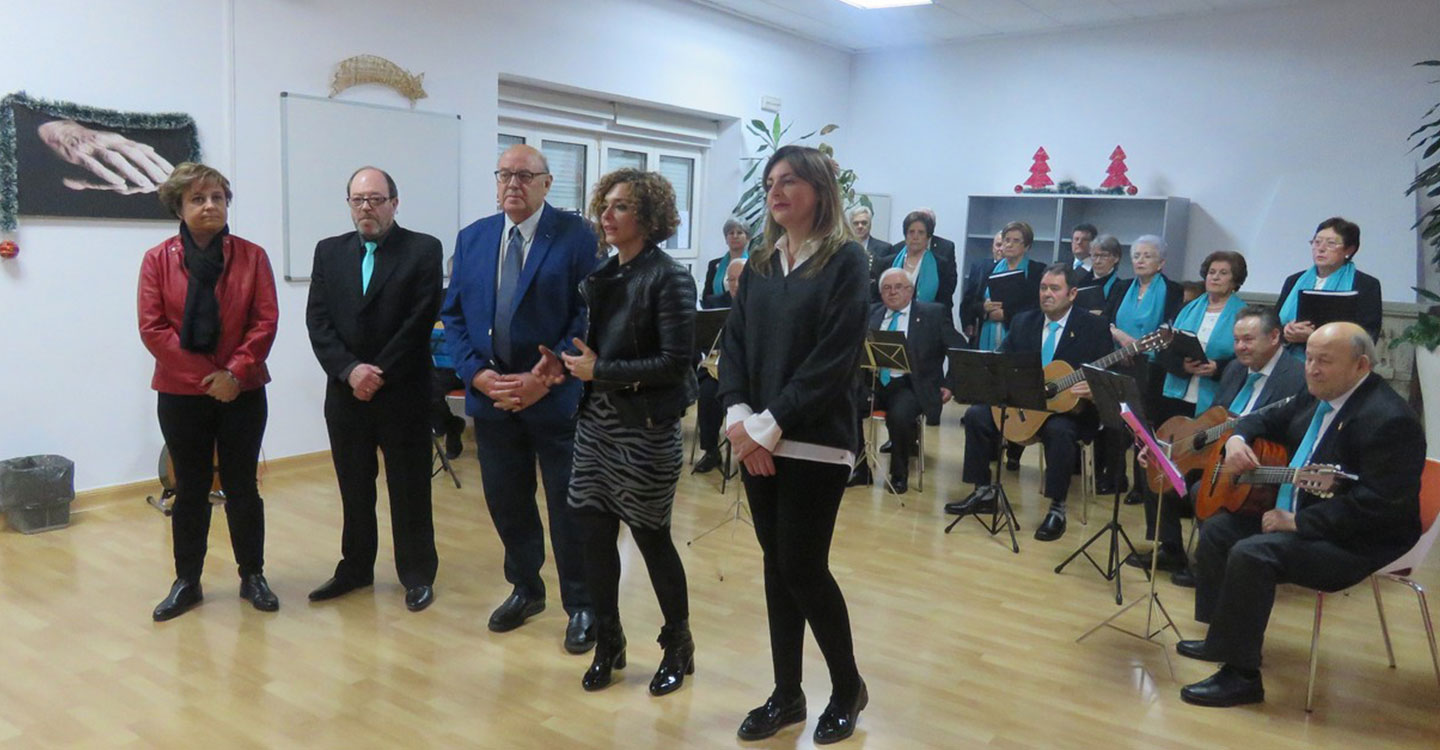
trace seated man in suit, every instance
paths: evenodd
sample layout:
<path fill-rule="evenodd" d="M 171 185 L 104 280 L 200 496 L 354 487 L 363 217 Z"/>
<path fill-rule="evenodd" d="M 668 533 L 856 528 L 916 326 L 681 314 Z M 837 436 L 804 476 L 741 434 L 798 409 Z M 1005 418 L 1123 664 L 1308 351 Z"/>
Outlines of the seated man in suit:
<path fill-rule="evenodd" d="M 1283 327 L 1274 308 L 1251 304 L 1237 313 L 1233 327 L 1235 357 L 1223 371 L 1213 404 L 1225 406 L 1231 415 L 1243 416 L 1306 390 L 1303 364 L 1295 358 L 1285 356 L 1282 335 Z M 1173 572 L 1172 581 L 1181 586 L 1192 587 L 1194 583 L 1185 555 L 1180 525 L 1179 498 L 1168 496 L 1161 505 L 1159 523 L 1159 569 Z M 1127 557 L 1128 564 L 1148 569 L 1151 563 L 1148 553 Z M 1150 517 L 1152 505 L 1147 504 L 1147 527 L 1153 527 L 1156 521 Z"/>
<path fill-rule="evenodd" d="M 1408 551 L 1420 537 L 1419 489 L 1426 448 L 1422 425 L 1403 399 L 1371 370 L 1377 354 L 1368 333 L 1354 323 L 1333 323 L 1320 327 L 1307 341 L 1305 372 L 1308 393 L 1282 406 L 1246 417 L 1226 444 L 1225 471 L 1239 474 L 1259 464 L 1250 444 L 1259 438 L 1283 444 L 1292 454 L 1291 467 L 1329 463 L 1359 479 L 1327 499 L 1316 497 L 1291 485 L 1281 485 L 1275 508 L 1260 515 L 1219 512 L 1204 523 L 1197 551 L 1195 618 L 1210 625 L 1205 639 L 1179 641 L 1177 651 L 1184 656 L 1223 664 L 1214 676 L 1181 689 L 1182 700 L 1197 705 L 1224 707 L 1264 701 L 1260 674 L 1261 646 L 1279 582 L 1334 592 L 1352 586 Z"/>
<path fill-rule="evenodd" d="M 1068 262 L 1047 266 L 1040 280 L 1039 307 L 1017 314 L 999 351 L 1039 351 L 1043 365 L 1061 359 L 1076 369 L 1113 351 L 1107 323 L 1101 318 L 1073 308 L 1076 273 Z M 1075 412 L 1048 416 L 1039 433 L 1045 452 L 1044 496 L 1051 500 L 1050 510 L 1034 536 L 1039 541 L 1053 541 L 1063 536 L 1066 527 L 1065 506 L 1080 439 L 1094 435 L 1098 425 L 1093 409 L 1087 404 Z M 959 515 L 993 512 L 997 498 L 990 473 L 1000 435 L 989 406 L 977 404 L 966 410 L 963 420 L 966 432 L 963 479 L 977 487 L 965 500 L 947 504 L 945 511 Z M 1083 381 L 1072 387 L 1075 394 L 1087 399 L 1090 385 Z"/>
<path fill-rule="evenodd" d="M 903 494 L 908 490 L 908 465 L 918 440 L 917 421 L 922 414 L 938 421 L 943 404 L 950 401 L 951 393 L 943 384 L 943 370 L 947 349 L 963 347 L 963 339 L 955 329 L 942 304 L 913 301 L 914 283 L 902 268 L 889 268 L 881 274 L 879 282 L 883 303 L 872 307 L 868 320 L 869 329 L 899 331 L 906 335 L 906 353 L 912 372 L 905 374 L 882 370 L 875 376 L 875 408 L 886 412 L 886 426 L 891 444 L 889 492 Z M 862 463 L 851 476 L 855 484 L 869 484 L 869 467 Z M 870 408 L 869 393 L 862 401 L 862 426 Z"/>

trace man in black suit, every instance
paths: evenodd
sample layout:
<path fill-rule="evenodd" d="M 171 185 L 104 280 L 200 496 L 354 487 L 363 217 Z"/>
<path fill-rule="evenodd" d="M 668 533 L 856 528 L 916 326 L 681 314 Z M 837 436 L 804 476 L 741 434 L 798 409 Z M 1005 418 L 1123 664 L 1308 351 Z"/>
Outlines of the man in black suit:
<path fill-rule="evenodd" d="M 1199 705 L 1223 707 L 1263 701 L 1264 692 L 1260 674 L 1261 646 L 1279 582 L 1332 592 L 1352 586 L 1408 551 L 1420 537 L 1419 490 L 1426 449 L 1423 428 L 1404 400 L 1372 370 L 1376 355 L 1372 339 L 1354 323 L 1331 323 L 1316 330 L 1308 340 L 1305 372 L 1308 393 L 1282 406 L 1244 418 L 1226 445 L 1225 471 L 1238 474 L 1259 464 L 1249 444 L 1259 438 L 1281 443 L 1292 453 L 1291 467 L 1328 463 L 1359 477 L 1355 483 L 1324 499 L 1289 485 L 1282 486 L 1274 508 L 1261 516 L 1222 512 L 1210 517 L 1202 527 L 1196 562 L 1196 620 L 1210 624 L 1206 639 L 1179 641 L 1176 651 L 1188 657 L 1224 664 L 1214 676 L 1181 689 L 1182 700 Z"/>
<path fill-rule="evenodd" d="M 918 440 L 918 419 L 922 414 L 938 421 L 943 404 L 951 401 L 951 393 L 943 384 L 943 370 L 947 349 L 963 347 L 963 339 L 955 330 L 942 305 L 913 301 L 914 283 L 902 268 L 889 268 L 880 275 L 880 285 L 883 304 L 872 307 L 868 320 L 869 329 L 899 331 L 906 335 L 905 350 L 912 371 L 905 375 L 883 370 L 876 374 L 875 408 L 886 412 L 886 426 L 891 446 L 890 477 L 887 490 L 895 494 L 904 494 L 908 488 L 908 462 Z M 867 417 L 870 406 L 868 396 L 862 401 L 862 420 Z"/>
<path fill-rule="evenodd" d="M 430 334 L 442 297 L 442 247 L 437 238 L 405 229 L 394 223 L 400 200 L 393 178 L 380 169 L 365 166 L 353 174 L 346 189 L 355 231 L 319 241 L 315 250 L 306 317 L 312 348 L 328 377 L 324 410 L 343 505 L 342 556 L 332 578 L 308 595 L 312 601 L 331 599 L 372 583 L 378 540 L 376 513 L 377 446 L 384 456 L 397 571 L 409 610 L 421 611 L 433 601 L 433 584 L 438 563 L 434 540 L 431 499 L 431 435 L 427 409 L 431 393 Z"/>
<path fill-rule="evenodd" d="M 1244 308 L 1236 315 L 1233 331 L 1235 356 L 1222 373 L 1214 404 L 1224 406 L 1233 416 L 1242 416 L 1303 392 L 1306 388 L 1303 363 L 1285 354 L 1282 336 L 1282 325 L 1274 309 L 1268 306 L 1252 305 Z M 1184 499 L 1168 496 L 1165 503 L 1161 504 L 1158 534 L 1160 559 L 1157 564 L 1158 569 L 1172 571 L 1172 581 L 1181 586 L 1194 587 L 1194 580 L 1185 555 L 1181 531 L 1179 505 Z M 1145 569 L 1151 568 L 1149 554 L 1136 554 L 1127 558 L 1126 563 Z M 1147 504 L 1147 528 L 1156 522 L 1150 516 L 1155 505 Z"/>
<path fill-rule="evenodd" d="M 1090 276 L 1093 272 L 1093 263 L 1091 259 L 1092 244 L 1098 235 L 1098 229 L 1091 223 L 1082 223 L 1075 226 L 1072 232 L 1071 249 L 1073 260 L 1072 267 L 1083 274 L 1078 283 L 1082 285 L 1089 280 Z"/>
<path fill-rule="evenodd" d="M 1115 349 L 1105 320 L 1074 307 L 1076 273 L 1067 262 L 1046 267 L 1040 280 L 1039 307 L 1016 315 L 1000 351 L 1039 351 L 1043 365 L 1059 359 L 1077 370 L 1083 365 L 1103 357 Z M 1063 536 L 1066 526 L 1065 506 L 1080 439 L 1094 434 L 1099 426 L 1093 409 L 1085 403 L 1076 412 L 1049 415 L 1039 433 L 1045 452 L 1044 496 L 1052 501 L 1046 517 L 1035 533 L 1036 540 L 1053 541 Z M 993 512 L 997 496 L 989 474 L 1000 435 L 988 405 L 973 404 L 962 419 L 966 432 L 963 479 L 977 487 L 965 500 L 947 504 L 945 511 L 959 515 Z M 1089 398 L 1089 385 L 1083 380 L 1071 389 L 1078 397 Z"/>
<path fill-rule="evenodd" d="M 883 259 L 891 254 L 891 244 L 873 236 L 873 212 L 868 208 L 860 206 L 851 210 L 848 215 L 848 220 L 856 239 L 866 251 L 869 262 L 870 286 L 869 293 L 871 303 L 879 302 L 878 277 L 886 266 L 881 265 Z"/>

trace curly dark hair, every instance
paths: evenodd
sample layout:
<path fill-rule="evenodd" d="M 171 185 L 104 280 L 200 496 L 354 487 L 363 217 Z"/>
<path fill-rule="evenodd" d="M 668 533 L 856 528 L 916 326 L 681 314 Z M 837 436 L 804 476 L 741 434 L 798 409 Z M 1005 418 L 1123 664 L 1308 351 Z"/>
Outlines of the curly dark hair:
<path fill-rule="evenodd" d="M 1202 279 L 1208 275 L 1211 265 L 1216 262 L 1224 262 L 1230 265 L 1234 290 L 1238 291 L 1243 285 L 1248 277 L 1248 270 L 1247 261 L 1241 253 L 1230 251 L 1216 251 L 1209 254 L 1203 261 L 1201 267 L 1201 275 Z"/>
<path fill-rule="evenodd" d="M 593 189 L 588 211 L 593 220 L 598 224 L 605 209 L 605 198 L 614 187 L 620 184 L 628 184 L 630 188 L 630 199 L 634 202 L 638 223 L 647 244 L 658 245 L 674 234 L 680 222 L 674 189 L 669 181 L 658 173 L 624 168 L 603 175 Z M 602 258 L 608 251 L 608 246 L 604 241 L 603 232 L 596 232 L 599 243 L 597 252 Z"/>
<path fill-rule="evenodd" d="M 181 204 L 186 193 L 196 184 L 211 183 L 218 185 L 223 191 L 228 202 L 234 199 L 229 180 L 216 169 L 202 164 L 191 162 L 183 162 L 174 168 L 167 180 L 158 187 L 158 197 L 161 203 L 178 218 L 181 216 Z"/>

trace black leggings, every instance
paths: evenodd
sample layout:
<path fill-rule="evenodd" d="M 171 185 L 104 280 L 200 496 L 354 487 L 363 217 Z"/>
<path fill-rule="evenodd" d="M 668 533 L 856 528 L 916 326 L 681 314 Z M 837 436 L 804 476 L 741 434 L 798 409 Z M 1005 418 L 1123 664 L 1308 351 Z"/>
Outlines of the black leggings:
<path fill-rule="evenodd" d="M 743 474 L 758 541 L 763 551 L 764 582 L 771 644 L 776 696 L 791 697 L 801 693 L 804 635 L 807 622 L 828 665 L 834 698 L 844 704 L 859 693 L 860 677 L 855 661 L 850 622 L 844 597 L 828 567 L 828 556 L 839 507 L 849 472 L 846 466 L 775 457 L 775 475 L 764 477 Z"/>
<path fill-rule="evenodd" d="M 618 543 L 620 519 L 612 514 L 591 510 L 575 511 L 582 531 L 586 581 L 597 618 L 619 618 L 618 595 L 621 565 Z M 631 526 L 631 534 L 643 557 L 666 624 L 675 625 L 688 619 L 688 590 L 683 565 L 672 540 L 670 528 L 648 529 Z"/>
<path fill-rule="evenodd" d="M 267 418 L 267 402 L 264 387 L 244 392 L 228 404 L 203 395 L 158 394 L 157 411 L 160 427 L 173 464 L 176 495 L 171 518 L 176 577 L 198 583 L 203 569 L 212 510 L 209 500 L 215 461 L 218 455 L 218 472 L 226 499 L 224 506 L 234 555 L 241 576 L 263 573 L 264 525 L 263 503 L 256 487 L 257 463 Z"/>

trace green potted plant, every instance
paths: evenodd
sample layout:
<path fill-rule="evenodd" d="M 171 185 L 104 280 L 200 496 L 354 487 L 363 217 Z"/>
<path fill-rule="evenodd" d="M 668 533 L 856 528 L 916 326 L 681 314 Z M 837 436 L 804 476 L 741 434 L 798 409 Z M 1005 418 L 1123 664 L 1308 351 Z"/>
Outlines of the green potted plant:
<path fill-rule="evenodd" d="M 1407 327 L 1391 344 L 1392 348 L 1402 343 L 1411 343 L 1415 349 L 1416 374 L 1421 390 L 1427 436 L 1428 454 L 1440 457 L 1440 352 L 1440 309 L 1432 305 L 1428 310 L 1420 312 L 1415 323 Z M 1433 199 L 1440 197 L 1440 152 L 1440 102 L 1429 108 L 1421 118 L 1423 122 L 1407 139 L 1415 142 L 1411 150 L 1421 150 L 1420 163 L 1422 167 L 1406 191 L 1406 195 L 1415 195 L 1418 205 L 1426 198 Z M 1440 202 L 1421 213 L 1414 226 L 1419 230 L 1419 245 L 1422 256 L 1434 251 L 1428 261 L 1440 269 Z M 1440 295 L 1417 286 L 1413 289 L 1423 299 L 1433 303 L 1440 303 Z M 1425 60 L 1415 66 L 1440 67 L 1440 60 Z"/>
<path fill-rule="evenodd" d="M 755 156 L 741 157 L 749 165 L 741 184 L 747 186 L 731 212 L 746 226 L 753 247 L 762 238 L 766 213 L 766 192 L 763 182 L 762 166 L 785 144 L 782 140 L 791 129 L 791 125 L 783 125 L 777 113 L 770 125 L 759 119 L 752 119 L 745 128 L 761 140 Z M 854 186 L 857 176 L 854 170 L 840 168 L 837 175 L 846 210 L 862 205 L 873 210 L 870 198 L 856 193 Z M 828 124 L 817 131 L 813 131 L 791 142 L 803 141 L 816 135 L 825 136 L 839 128 L 834 124 Z M 823 141 L 816 148 L 834 160 L 834 148 Z"/>

